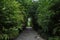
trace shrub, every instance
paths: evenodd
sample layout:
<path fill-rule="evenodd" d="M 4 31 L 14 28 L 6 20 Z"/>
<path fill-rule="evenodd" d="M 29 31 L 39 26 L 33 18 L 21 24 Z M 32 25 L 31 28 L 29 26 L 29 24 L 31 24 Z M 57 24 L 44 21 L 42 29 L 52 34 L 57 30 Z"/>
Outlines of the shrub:
<path fill-rule="evenodd" d="M 1 33 L 0 34 L 2 34 L 1 37 L 4 37 L 3 39 L 6 40 L 4 39 L 7 35 L 9 38 L 13 38 L 16 37 L 19 34 L 18 32 L 20 31 L 18 29 L 22 30 L 22 27 L 23 25 L 22 25 L 25 22 L 26 14 L 25 14 L 25 8 L 22 6 L 22 4 L 15 0 L 0 0 L 0 31 Z M 13 28 L 11 29 L 11 28 Z M 17 30 L 16 30 L 17 29 Z M 16 34 L 15 33 L 16 33 Z M 5 34 L 6 34 L 6 35 Z M 3 35 L 3 36 L 2 35 Z M 4 36 L 5 35 L 5 36 Z M 7 38 L 6 38 L 7 39 Z"/>

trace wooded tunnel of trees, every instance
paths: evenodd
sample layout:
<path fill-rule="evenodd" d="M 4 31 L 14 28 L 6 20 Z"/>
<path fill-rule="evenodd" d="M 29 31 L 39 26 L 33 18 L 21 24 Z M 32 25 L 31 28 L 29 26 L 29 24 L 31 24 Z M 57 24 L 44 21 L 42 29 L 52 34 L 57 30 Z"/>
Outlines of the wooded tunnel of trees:
<path fill-rule="evenodd" d="M 23 30 L 27 27 L 27 23 L 29 16 L 31 19 L 31 25 L 36 32 L 37 30 L 37 34 L 38 32 L 44 39 L 45 37 L 49 40 L 60 40 L 60 0 L 36 0 L 38 1 L 30 0 L 26 1 L 28 0 L 0 0 L 0 40 L 11 40 L 16 37 L 23 31 L 25 31 Z"/>

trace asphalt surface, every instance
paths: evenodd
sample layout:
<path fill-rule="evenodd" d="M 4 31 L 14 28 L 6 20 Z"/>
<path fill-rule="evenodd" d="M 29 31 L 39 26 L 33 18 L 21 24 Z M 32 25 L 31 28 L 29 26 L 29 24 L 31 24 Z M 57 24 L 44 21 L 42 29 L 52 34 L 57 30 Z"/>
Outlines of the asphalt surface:
<path fill-rule="evenodd" d="M 14 40 L 44 40 L 44 39 L 40 37 L 37 33 L 38 32 L 36 32 L 31 28 L 27 28 L 24 32 L 19 35 L 19 37 L 16 37 L 18 38 Z"/>

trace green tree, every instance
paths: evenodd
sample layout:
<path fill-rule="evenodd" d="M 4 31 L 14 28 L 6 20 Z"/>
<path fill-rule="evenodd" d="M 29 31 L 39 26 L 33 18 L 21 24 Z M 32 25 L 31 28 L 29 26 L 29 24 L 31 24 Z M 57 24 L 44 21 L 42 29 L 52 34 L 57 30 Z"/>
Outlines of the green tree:
<path fill-rule="evenodd" d="M 1 33 L 0 37 L 2 35 L 2 38 L 6 37 L 4 36 L 3 35 L 5 35 L 6 33 L 7 36 L 13 38 L 17 36 L 19 31 L 18 29 L 22 30 L 22 27 L 25 20 L 26 14 L 25 13 L 25 9 L 23 5 L 22 7 L 22 4 L 15 0 L 0 0 L 0 35 Z M 2 40 L 1 37 L 0 39 Z M 5 40 L 4 38 L 3 40 Z M 16 34 L 15 35 L 15 33 L 16 33 Z"/>
<path fill-rule="evenodd" d="M 59 2 L 60 4 L 60 0 L 39 0 L 39 6 L 37 10 L 38 14 L 37 15 L 37 19 L 38 17 L 37 21 L 40 26 L 41 28 L 42 26 L 42 33 L 43 31 L 42 36 L 44 32 L 46 34 L 49 36 L 50 35 L 51 36 L 55 35 L 56 36 L 57 35 L 58 37 L 60 33 L 59 29 L 60 31 L 60 23 L 59 25 L 60 21 L 59 22 L 60 18 L 60 15 L 59 17 L 60 13 L 60 9 L 59 6 L 60 8 Z M 39 30 L 39 32 L 40 32 L 40 31 Z"/>
<path fill-rule="evenodd" d="M 38 16 L 38 20 L 37 21 L 40 26 L 41 27 L 42 27 L 43 32 L 47 33 L 50 28 L 53 28 L 49 25 L 53 25 L 53 23 L 49 24 L 51 21 L 51 16 L 52 16 L 56 13 L 54 12 L 51 10 L 50 11 L 52 5 L 53 6 L 55 3 L 56 2 L 59 0 L 39 0 L 39 6 L 37 10 L 38 11 L 38 15 L 36 16 Z M 50 33 L 50 32 L 49 31 L 49 33 Z"/>
<path fill-rule="evenodd" d="M 2 7 L 0 11 L 1 11 L 0 16 L 1 14 L 1 20 L 0 21 L 1 25 L 5 27 L 6 28 L 14 27 L 18 25 L 20 23 L 21 25 L 21 21 L 25 21 L 24 20 L 25 13 L 24 15 L 25 11 L 24 13 L 25 8 L 24 10 L 23 6 L 21 6 L 21 4 L 14 0 L 2 0 L 2 4 L 1 5 Z"/>

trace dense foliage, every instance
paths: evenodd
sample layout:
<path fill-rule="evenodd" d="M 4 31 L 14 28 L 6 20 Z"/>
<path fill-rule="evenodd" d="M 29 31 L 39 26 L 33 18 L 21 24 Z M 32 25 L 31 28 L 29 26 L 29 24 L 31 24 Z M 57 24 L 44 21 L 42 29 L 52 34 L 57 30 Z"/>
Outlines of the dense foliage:
<path fill-rule="evenodd" d="M 58 0 L 39 0 L 39 6 L 37 10 L 38 12 L 38 16 L 37 14 L 38 18 L 37 21 L 39 25 L 42 29 L 41 31 L 39 29 L 39 32 L 42 32 L 41 36 L 42 35 L 45 35 L 46 37 L 46 35 L 51 36 L 59 36 L 60 34 L 60 26 L 59 22 L 60 24 L 59 18 L 60 20 L 60 16 L 58 15 L 60 15 L 59 11 L 60 7 L 59 9 L 60 6 L 59 5 L 60 1 Z M 58 40 L 60 39 L 56 39 L 54 40 Z M 48 40 L 50 40 L 49 38 Z M 45 33 L 46 34 L 44 34 L 44 33 Z M 52 40 L 53 40 L 53 39 L 52 38 Z"/>
<path fill-rule="evenodd" d="M 49 0 L 48 1 L 46 0 L 40 0 L 38 10 L 37 8 L 38 14 L 38 18 L 37 22 L 39 23 L 39 26 L 40 24 L 44 32 L 47 32 L 48 31 L 48 27 L 47 27 L 50 21 L 50 16 L 54 14 L 55 13 L 48 9 L 53 5 L 55 4 L 51 3 L 54 1 L 52 0 L 53 1 Z"/>
<path fill-rule="evenodd" d="M 13 0 L 0 0 L 0 34 L 3 34 L 1 35 L 0 36 L 2 36 L 3 38 L 4 33 L 5 35 L 5 36 L 13 38 L 14 35 L 14 37 L 18 35 L 19 30 L 18 29 L 22 30 L 22 25 L 25 25 L 23 24 L 25 20 L 24 18 L 26 18 L 25 9 L 21 4 L 22 3 L 17 2 L 19 1 Z M 0 39 L 3 40 L 3 39 L 4 38 Z M 16 34 L 15 35 L 15 33 L 16 33 Z M 0 37 L 0 38 L 1 38 L 1 37 Z"/>
<path fill-rule="evenodd" d="M 28 18 L 31 18 L 31 22 L 30 22 L 32 26 L 35 30 L 38 30 L 39 34 L 43 35 L 43 36 L 45 36 L 45 37 L 48 36 L 48 40 L 55 40 L 56 39 L 56 40 L 59 40 L 59 36 L 60 36 L 60 5 L 59 4 L 60 4 L 60 1 L 59 0 L 39 0 L 39 1 L 32 1 L 32 0 L 29 0 L 27 1 L 27 0 L 0 0 L 0 38 L 1 40 L 9 40 L 9 39 L 15 38 L 19 34 L 19 30 L 21 32 L 20 30 L 23 30 L 23 28 L 25 28 L 27 26 Z M 55 36 L 58 36 L 58 37 L 55 37 Z M 52 36 L 51 38 L 50 36 Z M 54 37 L 53 36 L 54 36 Z M 54 37 L 55 37 L 55 38 Z"/>

